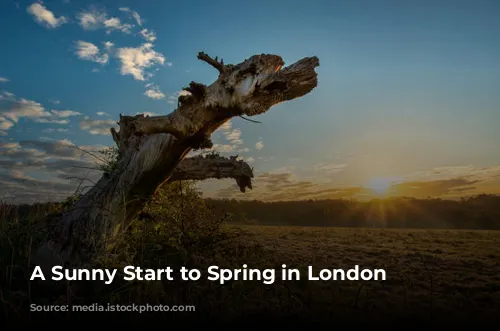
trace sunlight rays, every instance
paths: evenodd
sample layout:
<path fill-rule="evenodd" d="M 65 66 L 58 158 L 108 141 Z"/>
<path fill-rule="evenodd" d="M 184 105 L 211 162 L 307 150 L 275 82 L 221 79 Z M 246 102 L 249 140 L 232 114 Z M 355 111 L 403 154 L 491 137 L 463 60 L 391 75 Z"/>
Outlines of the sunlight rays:
<path fill-rule="evenodd" d="M 396 179 L 391 177 L 374 177 L 364 185 L 364 187 L 371 190 L 376 196 L 381 196 L 379 197 L 386 196 L 389 192 L 392 185 L 396 183 Z"/>

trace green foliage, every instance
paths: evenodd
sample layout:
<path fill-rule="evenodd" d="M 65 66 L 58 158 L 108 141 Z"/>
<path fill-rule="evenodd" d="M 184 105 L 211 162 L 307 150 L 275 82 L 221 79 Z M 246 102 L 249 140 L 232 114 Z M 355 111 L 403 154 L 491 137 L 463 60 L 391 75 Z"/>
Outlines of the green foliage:
<path fill-rule="evenodd" d="M 184 244 L 205 241 L 209 238 L 213 238 L 220 231 L 223 220 L 227 220 L 227 216 L 217 218 L 214 214 L 210 205 L 203 199 L 202 194 L 193 182 L 180 181 L 169 184 L 163 186 L 153 198 L 144 211 L 150 214 L 155 221 L 158 227 L 166 227 L 170 233 L 180 238 Z"/>

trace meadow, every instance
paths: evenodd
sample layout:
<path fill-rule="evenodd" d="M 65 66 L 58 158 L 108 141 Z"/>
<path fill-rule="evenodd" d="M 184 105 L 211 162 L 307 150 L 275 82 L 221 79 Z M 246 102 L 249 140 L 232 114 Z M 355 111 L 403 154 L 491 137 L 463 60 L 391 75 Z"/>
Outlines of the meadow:
<path fill-rule="evenodd" d="M 11 322 L 49 319 L 53 321 L 83 320 L 89 318 L 88 312 L 58 313 L 30 312 L 29 304 L 145 304 L 194 305 L 197 312 L 160 314 L 147 312 L 142 314 L 102 313 L 97 318 L 114 318 L 123 322 L 146 320 L 194 322 L 206 317 L 228 321 L 246 319 L 250 321 L 265 315 L 269 320 L 287 317 L 289 321 L 307 321 L 308 325 L 330 321 L 356 323 L 396 322 L 433 325 L 472 322 L 498 321 L 500 306 L 500 231 L 467 229 L 428 229 L 365 227 L 250 225 L 241 223 L 227 215 L 221 219 L 206 200 L 201 199 L 195 189 L 188 191 L 180 200 L 174 188 L 164 190 L 157 205 L 151 204 L 147 209 L 148 219 L 138 220 L 118 247 L 111 253 L 99 255 L 89 268 L 121 268 L 130 265 L 156 269 L 170 266 L 177 270 L 182 266 L 199 269 L 202 273 L 200 281 L 181 281 L 177 273 L 174 281 L 123 281 L 119 276 L 110 286 L 100 282 L 49 283 L 29 280 L 31 252 L 44 237 L 43 218 L 53 210 L 64 208 L 64 204 L 41 205 L 29 208 L 4 205 L 0 217 L 0 312 Z M 279 276 L 272 285 L 258 280 L 232 280 L 223 284 L 207 280 L 207 268 L 214 265 L 229 269 L 241 268 L 244 263 L 250 268 L 282 270 L 282 264 L 301 271 L 301 279 L 282 281 Z M 361 268 L 384 269 L 387 275 L 386 281 L 307 281 L 307 267 L 312 266 L 314 270 L 352 268 L 356 265 Z M 192 207 L 183 209 L 187 214 L 179 218 L 177 203 L 184 206 L 188 200 Z M 164 204 L 162 199 L 167 199 L 170 203 Z"/>
<path fill-rule="evenodd" d="M 395 313 L 407 317 L 415 316 L 432 321 L 440 318 L 486 317 L 498 312 L 500 308 L 500 231 L 456 230 L 336 228 L 261 226 L 244 226 L 237 229 L 246 235 L 248 240 L 269 249 L 265 259 L 303 268 L 311 264 L 315 269 L 326 268 L 339 268 L 348 269 L 357 264 L 369 268 L 383 268 L 387 273 L 387 281 L 343 281 L 330 282 L 326 281 L 302 282 L 305 288 L 298 292 L 311 309 L 328 310 L 333 306 L 346 308 L 359 314 L 380 315 Z"/>

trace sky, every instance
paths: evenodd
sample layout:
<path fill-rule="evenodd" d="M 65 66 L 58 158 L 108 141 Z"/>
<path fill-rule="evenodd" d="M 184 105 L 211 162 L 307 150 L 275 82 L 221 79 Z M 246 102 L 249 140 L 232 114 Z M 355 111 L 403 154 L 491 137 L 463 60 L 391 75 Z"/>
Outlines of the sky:
<path fill-rule="evenodd" d="M 195 58 L 199 51 L 223 58 L 225 63 L 238 63 L 255 54 L 266 53 L 281 55 L 287 65 L 307 56 L 319 57 L 318 87 L 306 96 L 274 106 L 267 113 L 254 117 L 260 124 L 236 118 L 213 133 L 214 150 L 225 156 L 238 155 L 254 167 L 254 190 L 242 194 L 232 180 L 210 180 L 198 184 L 205 196 L 219 198 L 281 200 L 344 198 L 365 199 L 394 196 L 454 198 L 482 193 L 500 194 L 500 1 L 370 1 L 188 1 L 91 1 L 59 0 L 41 1 L 0 1 L 0 199 L 19 203 L 62 199 L 72 193 L 84 178 L 83 187 L 90 186 L 101 174 L 91 169 L 97 160 L 82 151 L 95 152 L 113 144 L 108 128 L 116 126 L 119 114 L 166 115 L 175 109 L 180 91 L 192 81 L 210 84 L 217 78 L 217 71 Z"/>

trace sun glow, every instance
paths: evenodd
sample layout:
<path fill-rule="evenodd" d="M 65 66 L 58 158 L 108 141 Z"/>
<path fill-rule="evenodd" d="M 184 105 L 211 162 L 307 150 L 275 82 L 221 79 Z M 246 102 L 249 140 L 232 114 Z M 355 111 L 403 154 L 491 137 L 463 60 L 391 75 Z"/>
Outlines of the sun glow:
<path fill-rule="evenodd" d="M 391 178 L 379 177 L 378 178 L 374 178 L 369 181 L 364 187 L 369 189 L 373 191 L 376 195 L 383 195 L 387 193 L 389 189 L 393 184 L 393 180 Z"/>

